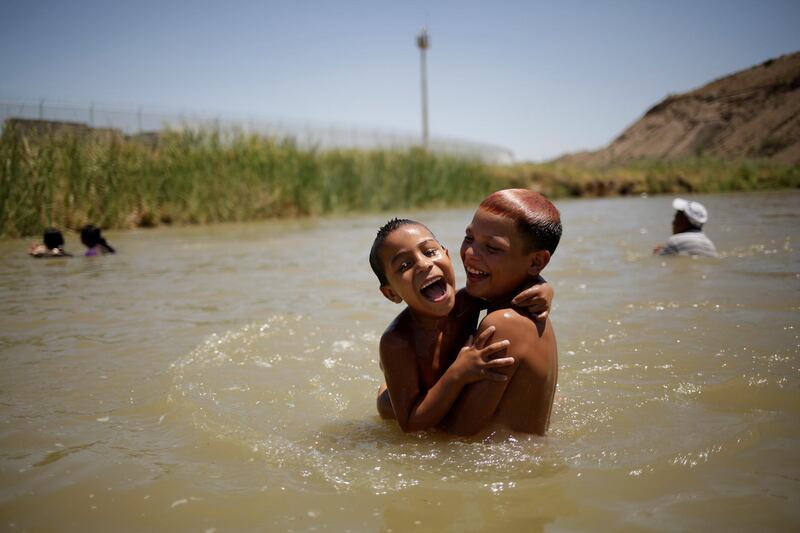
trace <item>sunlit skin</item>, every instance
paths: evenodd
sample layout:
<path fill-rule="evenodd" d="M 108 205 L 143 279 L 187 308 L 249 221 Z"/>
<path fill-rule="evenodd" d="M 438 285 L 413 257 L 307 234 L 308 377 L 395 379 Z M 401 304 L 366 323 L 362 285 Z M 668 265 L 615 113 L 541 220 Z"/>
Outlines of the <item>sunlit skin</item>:
<path fill-rule="evenodd" d="M 517 293 L 529 281 L 528 285 L 532 284 L 549 260 L 549 252 L 542 250 L 533 252 L 525 250 L 526 246 L 512 219 L 479 209 L 475 214 L 472 221 L 465 231 L 465 235 L 461 248 L 461 256 L 467 278 L 466 288 L 470 295 L 488 300 L 498 302 Z"/>
<path fill-rule="evenodd" d="M 500 375 L 486 372 L 514 362 L 509 358 L 488 360 L 492 349 L 499 350 L 505 344 L 495 345 L 487 351 L 473 350 L 454 360 L 453 356 L 468 339 L 477 319 L 478 308 L 468 305 L 467 298 L 456 298 L 454 272 L 449 254 L 425 227 L 409 223 L 398 228 L 387 237 L 379 254 L 389 284 L 379 288 L 385 297 L 395 303 L 405 302 L 408 306 L 388 327 L 380 341 L 380 357 L 390 401 L 388 406 L 380 400 L 387 394 L 379 394 L 378 408 L 383 416 L 394 417 L 405 432 L 435 427 L 447 413 L 464 385 L 478 379 L 506 379 Z"/>
<path fill-rule="evenodd" d="M 455 303 L 455 274 L 448 252 L 423 226 L 410 224 L 399 228 L 388 235 L 379 254 L 390 284 L 381 288 L 381 293 L 396 304 L 404 300 L 413 310 L 420 327 L 435 326 L 439 320 L 447 318 Z M 425 297 L 421 289 L 432 284 L 436 285 L 442 293 L 434 298 Z"/>
<path fill-rule="evenodd" d="M 388 327 L 380 342 L 381 365 L 388 389 L 382 387 L 378 397 L 378 412 L 385 418 L 395 418 L 404 432 L 436 427 L 448 412 L 465 385 L 481 380 L 504 380 L 508 378 L 498 370 L 514 363 L 513 358 L 496 356 L 506 348 L 507 342 L 500 341 L 490 344 L 491 328 L 472 341 L 471 334 L 474 330 L 480 308 L 479 302 L 462 291 L 455 291 L 454 273 L 449 254 L 425 227 L 417 224 L 407 224 L 398 228 L 388 235 L 379 253 L 389 283 L 379 288 L 386 298 L 395 303 L 405 302 L 407 306 Z M 540 312 L 542 295 L 548 298 L 544 307 L 548 308 L 553 289 L 539 286 L 529 296 L 539 302 L 534 306 Z"/>
<path fill-rule="evenodd" d="M 543 435 L 548 428 L 557 378 L 557 354 L 556 341 L 550 320 L 534 322 L 509 306 L 513 295 L 533 284 L 550 259 L 548 250 L 529 250 L 512 219 L 478 208 L 466 232 L 461 248 L 461 255 L 467 275 L 467 290 L 470 295 L 488 300 L 488 314 L 477 329 L 479 334 L 494 329 L 491 341 L 508 340 L 507 352 L 514 355 L 515 363 L 500 370 L 510 378 L 506 381 L 480 382 L 465 387 L 443 424 L 444 428 L 452 433 L 470 435 L 487 426 L 501 426 L 512 430 Z"/>

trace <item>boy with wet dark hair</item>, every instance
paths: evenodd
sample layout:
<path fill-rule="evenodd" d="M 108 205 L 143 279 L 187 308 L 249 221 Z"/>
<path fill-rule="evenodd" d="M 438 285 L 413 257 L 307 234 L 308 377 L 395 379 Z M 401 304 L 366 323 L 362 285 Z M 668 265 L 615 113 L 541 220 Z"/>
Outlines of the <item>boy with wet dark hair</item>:
<path fill-rule="evenodd" d="M 38 258 L 72 257 L 72 255 L 64 250 L 65 241 L 61 232 L 55 228 L 50 227 L 44 230 L 43 237 L 43 244 L 32 244 L 28 251 L 29 255 Z"/>
<path fill-rule="evenodd" d="M 491 424 L 517 431 L 542 435 L 547 431 L 556 388 L 558 364 L 556 340 L 550 320 L 533 322 L 510 306 L 513 296 L 536 283 L 560 241 L 562 230 L 559 212 L 547 198 L 536 192 L 524 189 L 511 189 L 494 192 L 481 203 L 468 227 L 461 248 L 461 256 L 467 275 L 466 291 L 474 297 L 487 300 L 487 314 L 477 330 L 480 336 L 491 330 L 491 339 L 508 342 L 507 353 L 514 353 L 514 363 L 499 370 L 509 379 L 474 383 L 465 387 L 443 424 L 444 428 L 456 434 L 472 434 Z"/>
<path fill-rule="evenodd" d="M 403 431 L 414 431 L 438 426 L 466 385 L 478 381 L 502 381 L 508 378 L 497 370 L 515 363 L 513 357 L 496 357 L 497 353 L 505 349 L 507 342 L 503 341 L 487 344 L 493 329 L 487 329 L 472 342 L 472 335 L 482 304 L 464 291 L 455 291 L 455 276 L 448 252 L 424 225 L 408 219 L 392 219 L 379 230 L 370 252 L 370 264 L 380 283 L 380 291 L 388 299 L 396 303 L 406 302 L 407 306 L 392 322 L 382 336 L 380 343 L 381 366 L 386 380 L 378 394 L 378 412 L 385 418 L 395 418 Z M 520 295 L 521 305 L 536 313 L 548 310 L 553 290 L 543 283 Z"/>

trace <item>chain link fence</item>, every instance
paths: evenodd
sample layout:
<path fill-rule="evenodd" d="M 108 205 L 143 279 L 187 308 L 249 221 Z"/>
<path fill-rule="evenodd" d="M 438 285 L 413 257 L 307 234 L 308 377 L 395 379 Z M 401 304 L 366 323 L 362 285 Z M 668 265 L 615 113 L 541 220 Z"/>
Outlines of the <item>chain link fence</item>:
<path fill-rule="evenodd" d="M 71 124 L 96 128 L 108 128 L 120 131 L 126 135 L 133 135 L 157 132 L 167 128 L 178 129 L 213 129 L 221 131 L 238 131 L 279 138 L 291 137 L 302 146 L 326 150 L 340 148 L 381 149 L 404 149 L 420 145 L 420 136 L 397 130 L 309 122 L 213 116 L 194 113 L 159 113 L 146 111 L 142 108 L 130 109 L 91 105 L 87 106 L 49 103 L 45 101 L 35 102 L 0 101 L 0 123 L 4 124 L 7 119 L 17 119 L 43 121 L 58 124 Z M 449 137 L 433 136 L 428 143 L 432 151 L 477 158 L 488 163 L 507 164 L 514 162 L 512 151 L 499 146 Z"/>

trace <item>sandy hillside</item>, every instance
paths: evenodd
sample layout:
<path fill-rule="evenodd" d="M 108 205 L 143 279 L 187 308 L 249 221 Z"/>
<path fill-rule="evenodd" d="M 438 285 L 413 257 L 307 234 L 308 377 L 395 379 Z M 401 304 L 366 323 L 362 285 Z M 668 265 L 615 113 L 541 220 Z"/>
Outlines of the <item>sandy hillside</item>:
<path fill-rule="evenodd" d="M 643 157 L 663 159 L 689 157 L 704 154 L 728 159 L 747 158 L 765 158 L 792 164 L 800 164 L 800 52 L 795 52 L 719 79 L 695 90 L 683 94 L 671 95 L 653 107 L 605 148 L 595 151 L 572 154 L 562 157 L 561 161 L 594 166 L 624 162 Z"/>

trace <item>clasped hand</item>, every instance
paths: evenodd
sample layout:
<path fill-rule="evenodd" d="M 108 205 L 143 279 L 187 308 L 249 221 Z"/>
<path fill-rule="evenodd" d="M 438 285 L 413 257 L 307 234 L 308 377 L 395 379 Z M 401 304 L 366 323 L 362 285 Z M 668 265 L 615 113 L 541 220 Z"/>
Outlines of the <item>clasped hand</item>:
<path fill-rule="evenodd" d="M 495 381 L 505 381 L 509 378 L 497 370 L 513 365 L 515 360 L 505 352 L 510 343 L 507 339 L 486 345 L 496 329 L 491 325 L 474 339 L 472 334 L 461 349 L 453 365 L 457 371 L 459 378 L 465 383 L 470 383 L 484 379 L 489 379 Z"/>
<path fill-rule="evenodd" d="M 549 315 L 550 309 L 550 304 L 553 298 L 553 288 L 542 279 L 541 282 L 534 285 L 524 290 L 512 299 L 511 304 L 515 307 L 521 308 L 529 316 L 536 321 L 545 321 Z"/>

